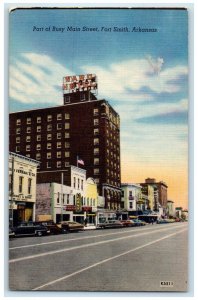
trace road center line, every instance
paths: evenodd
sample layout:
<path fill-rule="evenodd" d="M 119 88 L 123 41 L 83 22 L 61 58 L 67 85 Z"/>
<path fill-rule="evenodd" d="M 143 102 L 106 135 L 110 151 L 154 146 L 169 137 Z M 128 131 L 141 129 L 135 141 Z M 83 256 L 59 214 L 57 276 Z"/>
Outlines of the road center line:
<path fill-rule="evenodd" d="M 144 248 L 153 244 L 159 242 L 163 240 L 171 237 L 175 235 L 183 232 L 187 230 L 188 229 L 184 229 L 179 231 L 178 232 L 167 235 L 161 238 L 145 244 L 132 249 L 122 253 L 109 258 L 98 262 L 87 267 L 79 270 L 75 272 L 57 279 L 53 281 L 49 282 L 45 284 L 32 289 L 34 291 L 41 289 L 47 286 L 52 285 L 56 283 L 74 276 L 97 266 L 105 263 L 118 258 L 120 257 L 136 251 L 140 249 Z"/>
<path fill-rule="evenodd" d="M 65 242 L 81 240 L 93 238 L 102 237 L 113 235 L 126 233 L 131 232 L 136 232 L 140 230 L 140 228 L 138 229 L 127 231 L 117 231 L 113 233 L 102 234 L 98 235 L 87 236 L 78 238 L 68 239 L 54 241 L 41 243 L 25 245 L 23 246 L 10 247 L 9 250 L 12 250 L 26 248 L 30 248 L 40 246 L 53 244 L 60 243 L 65 243 Z M 141 230 L 148 230 L 152 228 L 150 227 L 148 228 L 141 228 Z M 178 227 L 178 224 L 174 224 L 171 228 L 174 226 L 174 227 Z M 171 227 L 169 226 L 173 224 L 166 224 L 165 226 Z"/>
<path fill-rule="evenodd" d="M 33 259 L 49 255 L 57 254 L 58 253 L 65 252 L 73 250 L 80 249 L 97 245 L 104 244 L 121 240 L 128 238 L 132 238 L 137 237 L 144 235 L 152 234 L 153 233 L 165 231 L 168 228 L 166 228 L 159 230 L 159 229 L 151 231 L 145 233 L 145 232 L 133 235 L 129 235 L 122 237 L 117 238 L 103 241 L 95 242 L 79 246 L 75 246 L 73 247 L 56 250 L 50 251 L 47 252 L 34 255 L 27 256 L 9 260 L 9 263 L 13 263 L 26 260 Z M 169 228 L 168 229 L 173 229 L 171 228 L 173 227 Z"/>

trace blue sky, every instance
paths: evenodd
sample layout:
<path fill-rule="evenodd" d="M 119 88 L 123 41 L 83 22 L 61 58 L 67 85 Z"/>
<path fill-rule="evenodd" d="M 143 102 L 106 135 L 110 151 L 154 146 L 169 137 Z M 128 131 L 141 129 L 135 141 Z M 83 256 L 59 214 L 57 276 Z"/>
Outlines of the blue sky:
<path fill-rule="evenodd" d="M 14 10 L 10 15 L 10 111 L 17 111 L 40 107 L 62 105 L 62 77 L 66 75 L 94 73 L 98 76 L 99 98 L 105 98 L 119 112 L 121 119 L 121 133 L 122 175 L 123 181 L 138 182 L 149 176 L 178 186 L 178 190 L 170 193 L 170 198 L 181 199 L 179 183 L 182 177 L 188 178 L 185 173 L 187 169 L 188 109 L 188 42 L 187 11 L 181 10 L 153 10 L 110 9 L 49 10 L 26 10 Z M 158 32 L 113 32 L 113 26 L 119 27 L 138 28 L 156 28 Z M 98 27 L 98 32 L 67 31 L 67 26 L 80 27 Z M 66 28 L 63 32 L 52 32 L 53 25 L 59 28 Z M 111 32 L 100 32 L 101 27 L 112 28 Z M 187 184 L 182 194 L 183 200 L 187 199 Z M 38 28 L 43 28 L 43 31 L 33 31 L 34 25 Z M 51 30 L 46 32 L 45 28 L 50 26 Z M 170 172 L 176 177 L 171 179 Z M 140 177 L 140 170 L 144 171 Z M 159 173 L 162 169 L 167 171 Z"/>

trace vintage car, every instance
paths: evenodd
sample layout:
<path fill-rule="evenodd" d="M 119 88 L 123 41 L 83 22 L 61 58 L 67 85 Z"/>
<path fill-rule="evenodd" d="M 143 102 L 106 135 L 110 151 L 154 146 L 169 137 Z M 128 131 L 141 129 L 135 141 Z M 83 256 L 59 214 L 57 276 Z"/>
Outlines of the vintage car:
<path fill-rule="evenodd" d="M 76 232 L 79 231 L 84 230 L 84 225 L 83 225 L 80 223 L 72 221 L 63 221 L 57 224 L 57 225 L 61 230 L 62 233 Z"/>
<path fill-rule="evenodd" d="M 142 221 L 138 219 L 133 219 L 134 225 L 135 226 L 142 226 L 146 225 L 146 222 Z"/>
<path fill-rule="evenodd" d="M 131 220 L 121 220 L 121 223 L 124 225 L 122 226 L 129 227 L 135 226 L 134 222 Z"/>
<path fill-rule="evenodd" d="M 120 228 L 124 226 L 119 220 L 109 220 L 102 223 L 100 223 L 96 226 L 99 228 L 105 229 L 108 228 Z"/>
<path fill-rule="evenodd" d="M 47 228 L 45 226 L 36 224 L 35 222 L 23 222 L 18 225 L 19 226 L 13 227 L 12 227 L 9 233 L 10 236 L 12 231 L 12 236 L 29 236 L 33 235 L 34 236 L 38 236 L 47 235 L 49 232 Z"/>
<path fill-rule="evenodd" d="M 47 227 L 48 230 L 50 234 L 61 234 L 62 232 L 61 228 L 53 221 L 51 220 L 47 220 L 49 221 L 40 221 L 34 222 L 38 225 L 42 225 L 46 227 Z"/>

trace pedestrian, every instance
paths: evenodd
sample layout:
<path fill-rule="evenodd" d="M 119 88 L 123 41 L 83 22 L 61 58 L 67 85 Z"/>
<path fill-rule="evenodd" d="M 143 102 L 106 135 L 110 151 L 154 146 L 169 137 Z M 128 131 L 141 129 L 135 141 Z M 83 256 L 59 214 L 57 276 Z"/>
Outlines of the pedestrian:
<path fill-rule="evenodd" d="M 151 222 L 153 226 L 154 219 L 152 217 Z"/>
<path fill-rule="evenodd" d="M 87 219 L 85 217 L 84 221 L 84 225 L 87 226 Z"/>

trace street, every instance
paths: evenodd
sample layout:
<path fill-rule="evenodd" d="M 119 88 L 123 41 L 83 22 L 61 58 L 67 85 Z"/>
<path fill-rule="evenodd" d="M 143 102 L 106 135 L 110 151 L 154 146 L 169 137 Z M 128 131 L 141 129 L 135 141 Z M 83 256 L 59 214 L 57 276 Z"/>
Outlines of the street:
<path fill-rule="evenodd" d="M 158 224 L 127 228 L 93 230 L 67 234 L 36 237 L 12 238 L 9 243 L 9 286 L 11 290 L 64 291 L 187 291 L 187 284 L 188 264 L 187 260 L 188 236 L 188 222 L 182 222 L 183 223 Z"/>

